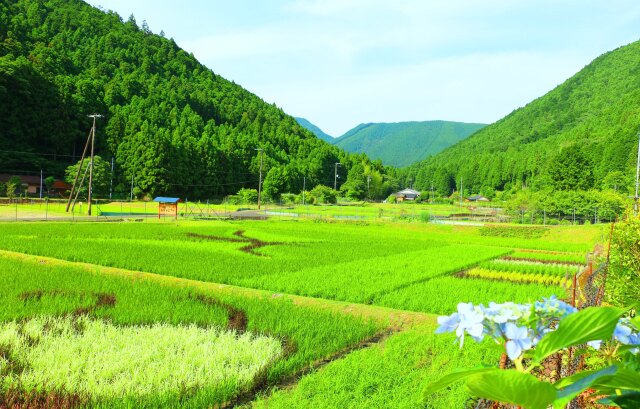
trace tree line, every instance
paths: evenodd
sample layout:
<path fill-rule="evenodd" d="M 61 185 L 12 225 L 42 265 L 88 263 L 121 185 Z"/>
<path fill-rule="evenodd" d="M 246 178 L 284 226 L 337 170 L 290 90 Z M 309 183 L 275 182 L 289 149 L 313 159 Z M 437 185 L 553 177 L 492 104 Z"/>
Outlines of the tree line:
<path fill-rule="evenodd" d="M 114 162 L 114 193 L 127 197 L 132 183 L 136 196 L 171 195 L 196 199 L 230 195 L 243 188 L 257 188 L 260 159 L 256 149 L 263 149 L 264 194 L 276 198 L 284 192 L 301 192 L 305 179 L 308 186 L 332 186 L 335 179 L 345 195 L 364 199 L 367 193 L 373 198 L 383 197 L 398 184 L 391 170 L 363 155 L 353 155 L 320 140 L 275 105 L 268 103 L 199 63 L 194 56 L 179 48 L 173 40 L 153 33 L 144 21 L 140 26 L 133 15 L 124 21 L 117 13 L 94 8 L 79 0 L 18 0 L 0 3 L 0 101 L 0 173 L 20 173 L 45 171 L 49 175 L 63 178 L 66 168 L 78 161 L 91 125 L 88 115 L 95 113 L 105 115 L 97 124 L 96 151 L 106 163 Z M 337 179 L 334 173 L 335 163 L 340 163 Z M 97 194 L 104 194 L 103 187 L 98 187 Z M 365 179 L 369 184 L 368 192 L 364 188 Z"/>

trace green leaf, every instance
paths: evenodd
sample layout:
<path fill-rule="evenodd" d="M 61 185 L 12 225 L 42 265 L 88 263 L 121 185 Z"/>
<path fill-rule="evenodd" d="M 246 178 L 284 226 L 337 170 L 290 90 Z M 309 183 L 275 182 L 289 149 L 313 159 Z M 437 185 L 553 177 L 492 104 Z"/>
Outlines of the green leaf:
<path fill-rule="evenodd" d="M 600 379 L 592 386 L 598 390 L 598 391 L 606 394 L 615 393 L 616 390 L 625 390 L 640 391 L 640 373 L 626 369 L 620 368 L 614 375 Z"/>
<path fill-rule="evenodd" d="M 610 366 L 599 371 L 586 374 L 586 376 L 578 377 L 573 377 L 573 382 L 568 383 L 564 382 L 565 386 L 558 389 L 556 402 L 554 402 L 554 406 L 563 408 L 567 404 L 574 398 L 583 391 L 604 378 L 609 378 L 619 369 L 615 366 Z M 554 385 L 557 389 L 559 383 Z"/>
<path fill-rule="evenodd" d="M 436 382 L 428 385 L 423 392 L 426 396 L 435 392 L 448 386 L 453 383 L 468 377 L 480 373 L 497 370 L 496 368 L 490 367 L 488 368 L 477 368 L 465 370 L 461 370 L 453 372 L 445 376 Z"/>
<path fill-rule="evenodd" d="M 606 405 L 610 405 L 614 404 L 618 405 L 622 409 L 635 409 L 640 408 L 640 392 L 633 392 L 619 395 L 615 395 L 599 400 L 598 402 Z"/>
<path fill-rule="evenodd" d="M 556 389 L 549 383 L 540 381 L 532 375 L 512 370 L 506 370 L 494 369 L 493 371 L 481 373 L 471 376 L 467 381 L 467 386 L 473 395 L 500 402 L 515 404 L 527 409 L 545 409 L 556 399 Z"/>
<path fill-rule="evenodd" d="M 610 338 L 614 330 L 619 318 L 626 310 L 621 308 L 611 307 L 590 307 L 568 316 L 560 322 L 557 330 L 550 333 L 544 337 L 536 347 L 536 359 L 539 363 L 545 358 L 561 349 L 595 340 L 605 340 Z"/>

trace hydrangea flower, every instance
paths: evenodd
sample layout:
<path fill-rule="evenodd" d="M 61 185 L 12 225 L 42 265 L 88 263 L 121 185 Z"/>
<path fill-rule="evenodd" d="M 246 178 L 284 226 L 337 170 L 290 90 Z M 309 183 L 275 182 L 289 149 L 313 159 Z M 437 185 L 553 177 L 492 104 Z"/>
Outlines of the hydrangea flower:
<path fill-rule="evenodd" d="M 512 360 L 514 360 L 521 356 L 524 351 L 531 349 L 532 343 L 528 333 L 528 328 L 524 326 L 518 327 L 514 324 L 509 322 L 505 326 L 505 336 L 509 339 L 506 344 L 506 349 L 508 357 Z"/>
<path fill-rule="evenodd" d="M 528 350 L 537 345 L 545 335 L 555 330 L 557 323 L 567 316 L 578 311 L 576 308 L 552 296 L 532 304 L 517 304 L 510 302 L 499 304 L 492 301 L 487 308 L 482 304 L 475 306 L 471 303 L 460 303 L 457 307 L 457 312 L 449 316 L 438 316 L 439 327 L 435 333 L 455 332 L 461 347 L 463 347 L 465 333 L 473 337 L 475 341 L 480 342 L 486 334 L 499 343 L 504 343 L 509 358 L 513 360 L 521 356 L 523 352 Z M 640 331 L 626 318 L 622 318 L 616 327 L 612 338 L 621 344 L 639 346 L 630 351 L 635 354 L 640 353 Z M 599 349 L 603 341 L 595 340 L 587 343 L 594 348 Z"/>
<path fill-rule="evenodd" d="M 438 316 L 437 321 L 440 326 L 435 332 L 437 334 L 448 332 L 452 332 L 456 330 L 460 322 L 458 313 L 454 313 L 450 316 Z"/>

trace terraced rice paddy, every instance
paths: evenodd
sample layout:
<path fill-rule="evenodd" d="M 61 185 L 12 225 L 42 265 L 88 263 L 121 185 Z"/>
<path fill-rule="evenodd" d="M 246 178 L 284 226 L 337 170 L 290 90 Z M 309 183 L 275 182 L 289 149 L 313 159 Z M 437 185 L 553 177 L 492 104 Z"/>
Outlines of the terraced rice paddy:
<path fill-rule="evenodd" d="M 526 302 L 554 294 L 566 297 L 568 277 L 576 272 L 602 234 L 600 227 L 581 227 L 578 235 L 561 226 L 533 232 L 413 223 L 332 223 L 308 221 L 210 221 L 170 223 L 0 223 L 0 406 L 35 404 L 48 400 L 64 406 L 228 407 L 253 401 L 256 407 L 403 407 L 463 407 L 468 398 L 463 389 L 423 399 L 420 386 L 447 370 L 496 359 L 496 351 L 481 346 L 458 353 L 450 347 L 451 339 L 433 337 L 434 315 L 449 313 L 460 302 Z M 272 393 L 278 385 L 293 385 Z"/>

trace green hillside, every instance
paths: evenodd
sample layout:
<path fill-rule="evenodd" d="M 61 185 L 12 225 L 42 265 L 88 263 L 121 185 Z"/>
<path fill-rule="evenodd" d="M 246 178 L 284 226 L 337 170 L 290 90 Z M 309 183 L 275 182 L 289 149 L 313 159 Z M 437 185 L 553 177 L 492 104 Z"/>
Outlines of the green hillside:
<path fill-rule="evenodd" d="M 305 118 L 295 117 L 295 119 L 298 123 L 300 125 L 304 128 L 310 131 L 320 139 L 333 144 L 334 138 L 327 134 L 318 127 L 306 119 Z"/>
<path fill-rule="evenodd" d="M 523 186 L 531 187 L 535 190 L 551 189 L 560 190 L 585 190 L 593 188 L 609 188 L 631 192 L 635 170 L 638 138 L 637 134 L 640 121 L 640 42 L 635 42 L 602 55 L 555 89 L 435 156 L 412 166 L 403 173 L 405 180 L 413 179 L 415 188 L 427 189 L 433 181 L 440 194 L 449 194 L 461 177 L 467 190 L 474 192 Z"/>
<path fill-rule="evenodd" d="M 199 63 L 194 56 L 180 49 L 173 40 L 153 33 L 144 21 L 139 25 L 132 15 L 125 21 L 116 12 L 104 12 L 79 0 L 12 0 L 0 2 L 0 167 L 0 173 L 38 174 L 62 176 L 65 167 L 78 160 L 91 124 L 88 114 L 98 113 L 105 116 L 98 121 L 96 153 L 106 160 L 115 159 L 115 192 L 128 193 L 132 178 L 136 194 L 166 194 L 192 198 L 206 198 L 234 193 L 241 188 L 257 188 L 260 162 L 257 148 L 264 148 L 264 183 L 266 194 L 274 196 L 284 192 L 300 192 L 304 176 L 308 186 L 334 184 L 334 163 L 342 162 L 340 182 L 365 178 L 362 169 L 375 176 L 385 172 L 380 164 L 373 164 L 363 155 L 350 155 L 320 140 L 296 123 L 294 118 Z M 356 163 L 360 172 L 350 172 Z"/>
<path fill-rule="evenodd" d="M 386 165 L 398 167 L 403 167 L 424 159 L 429 156 L 435 154 L 465 138 L 486 125 L 480 124 L 464 123 L 444 121 L 426 121 L 422 122 L 376 123 L 361 124 L 334 140 L 335 145 L 350 152 L 362 152 L 374 159 L 379 159 Z"/>

